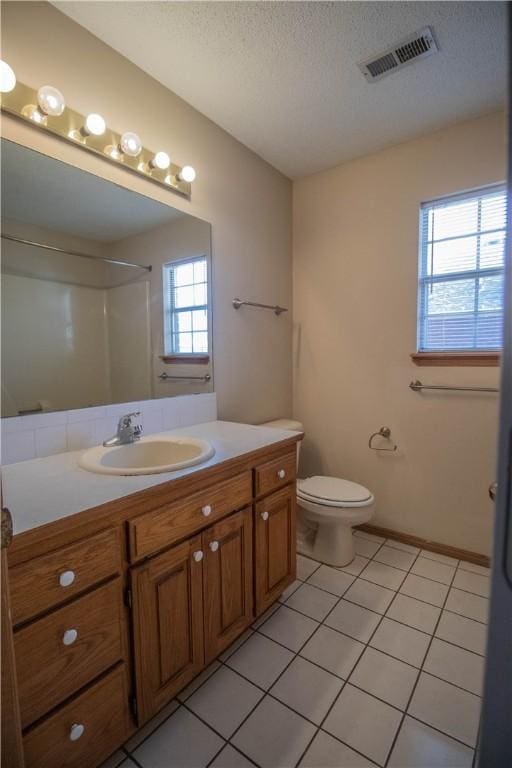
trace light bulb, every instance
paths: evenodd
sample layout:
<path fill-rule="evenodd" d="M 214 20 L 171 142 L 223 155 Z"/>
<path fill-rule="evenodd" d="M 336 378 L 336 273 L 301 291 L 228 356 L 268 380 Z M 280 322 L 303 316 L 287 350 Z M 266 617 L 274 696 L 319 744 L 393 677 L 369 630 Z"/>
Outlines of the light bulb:
<path fill-rule="evenodd" d="M 188 182 L 190 183 L 194 181 L 196 177 L 196 172 L 194 168 L 189 165 L 185 165 L 178 174 L 178 180 Z"/>
<path fill-rule="evenodd" d="M 4 61 L 0 59 L 0 93 L 7 93 L 13 90 L 16 84 L 16 77 L 14 72 L 10 66 Z"/>
<path fill-rule="evenodd" d="M 38 103 L 41 110 L 46 114 L 52 116 L 59 116 L 64 112 L 65 106 L 65 101 L 61 92 L 52 86 L 46 85 L 39 88 L 37 95 Z"/>
<path fill-rule="evenodd" d="M 126 132 L 121 136 L 120 143 L 120 148 L 123 153 L 131 157 L 137 157 L 140 153 L 142 149 L 142 145 L 141 141 L 139 137 L 136 133 L 130 132 Z"/>
<path fill-rule="evenodd" d="M 105 121 L 102 116 L 96 113 L 90 113 L 87 117 L 82 131 L 87 135 L 101 136 L 106 130 L 106 125 Z"/>
<path fill-rule="evenodd" d="M 168 154 L 162 151 L 158 151 L 154 156 L 150 162 L 150 165 L 161 170 L 166 170 L 170 165 L 170 158 Z"/>

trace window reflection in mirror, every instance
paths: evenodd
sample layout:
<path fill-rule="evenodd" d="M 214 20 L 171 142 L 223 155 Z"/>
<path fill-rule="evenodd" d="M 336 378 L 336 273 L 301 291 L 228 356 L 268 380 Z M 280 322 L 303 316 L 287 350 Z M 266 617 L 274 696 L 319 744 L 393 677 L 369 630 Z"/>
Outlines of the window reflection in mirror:
<path fill-rule="evenodd" d="M 136 401 L 212 390 L 212 327 L 210 289 L 211 249 L 210 225 L 179 210 L 11 142 L 2 140 L 2 417 Z M 192 282 L 185 282 L 191 267 Z"/>

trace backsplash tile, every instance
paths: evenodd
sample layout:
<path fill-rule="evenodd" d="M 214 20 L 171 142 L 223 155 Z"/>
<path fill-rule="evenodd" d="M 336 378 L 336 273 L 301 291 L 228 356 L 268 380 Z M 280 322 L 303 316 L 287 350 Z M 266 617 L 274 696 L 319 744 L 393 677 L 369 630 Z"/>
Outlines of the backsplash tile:
<path fill-rule="evenodd" d="M 35 430 L 35 436 L 36 456 L 39 458 L 67 451 L 67 445 L 66 424 L 42 427 Z"/>
<path fill-rule="evenodd" d="M 30 430 L 18 431 L 11 433 L 2 433 L 2 464 L 8 464 L 28 460 L 36 457 L 35 446 L 35 430 Z"/>
<path fill-rule="evenodd" d="M 1 464 L 9 464 L 63 452 L 84 449 L 100 443 L 115 434 L 119 416 L 134 411 L 140 411 L 144 435 L 210 421 L 217 420 L 216 393 L 206 393 L 88 408 L 7 418 L 1 420 L 2 442 Z"/>

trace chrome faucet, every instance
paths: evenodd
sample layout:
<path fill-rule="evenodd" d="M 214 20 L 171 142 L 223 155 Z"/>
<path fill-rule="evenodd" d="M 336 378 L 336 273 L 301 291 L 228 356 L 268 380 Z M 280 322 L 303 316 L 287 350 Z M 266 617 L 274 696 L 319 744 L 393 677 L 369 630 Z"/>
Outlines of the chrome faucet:
<path fill-rule="evenodd" d="M 116 435 L 102 443 L 104 447 L 108 447 L 133 443 L 141 437 L 143 429 L 141 424 L 134 425 L 131 420 L 134 418 L 140 416 L 140 412 L 135 412 L 122 416 L 119 420 Z"/>

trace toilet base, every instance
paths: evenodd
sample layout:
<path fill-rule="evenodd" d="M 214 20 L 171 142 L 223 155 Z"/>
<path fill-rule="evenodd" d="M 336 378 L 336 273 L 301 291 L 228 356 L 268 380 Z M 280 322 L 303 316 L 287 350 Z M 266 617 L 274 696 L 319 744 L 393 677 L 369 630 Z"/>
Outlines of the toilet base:
<path fill-rule="evenodd" d="M 352 528 L 348 526 L 322 526 L 312 535 L 303 535 L 297 538 L 297 552 L 319 562 L 336 567 L 343 567 L 351 563 L 355 556 Z"/>

